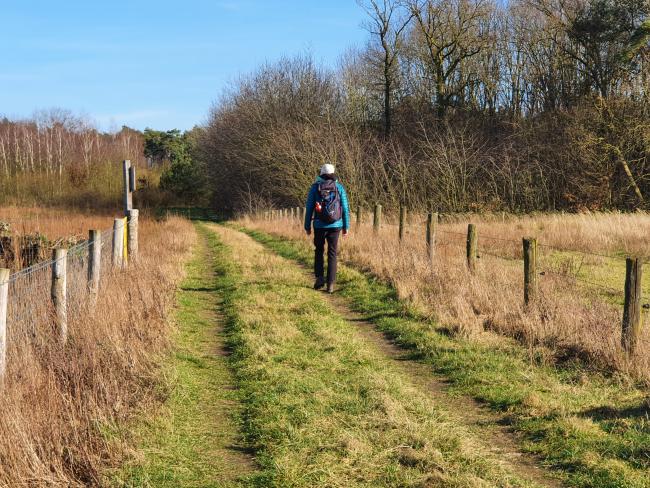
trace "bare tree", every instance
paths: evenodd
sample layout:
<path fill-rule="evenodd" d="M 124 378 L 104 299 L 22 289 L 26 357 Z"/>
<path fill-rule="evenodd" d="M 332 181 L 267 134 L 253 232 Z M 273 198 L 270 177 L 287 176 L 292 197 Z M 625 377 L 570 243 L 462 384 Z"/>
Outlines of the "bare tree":
<path fill-rule="evenodd" d="M 493 4 L 488 0 L 407 0 L 407 5 L 415 19 L 418 28 L 414 33 L 414 41 L 421 45 L 435 85 L 435 102 L 439 116 L 443 116 L 454 100 L 460 101 L 468 82 L 461 70 L 463 62 L 479 54 L 489 45 L 490 41 L 481 28 L 483 22 L 490 13 Z"/>
<path fill-rule="evenodd" d="M 368 24 L 368 30 L 379 46 L 378 56 L 380 63 L 382 75 L 383 97 L 383 110 L 384 134 L 386 138 L 390 137 L 392 126 L 392 100 L 398 74 L 397 63 L 404 32 L 413 17 L 410 11 L 403 12 L 400 3 L 395 0 L 358 0 L 359 4 L 365 9 L 371 19 Z"/>

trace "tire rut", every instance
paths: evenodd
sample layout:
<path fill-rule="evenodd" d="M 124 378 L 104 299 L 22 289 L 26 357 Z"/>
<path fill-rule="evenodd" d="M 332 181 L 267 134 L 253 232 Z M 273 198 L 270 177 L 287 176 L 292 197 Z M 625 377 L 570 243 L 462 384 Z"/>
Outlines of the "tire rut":
<path fill-rule="evenodd" d="M 541 466 L 541 460 L 521 449 L 522 438 L 508 426 L 508 418 L 492 411 L 473 398 L 465 396 L 457 396 L 450 394 L 447 382 L 433 371 L 431 366 L 412 358 L 412 351 L 401 347 L 379 330 L 361 314 L 352 310 L 347 304 L 345 298 L 335 294 L 330 295 L 323 292 L 328 298 L 334 309 L 347 321 L 355 326 L 359 333 L 367 342 L 372 344 L 384 355 L 420 389 L 433 395 L 436 401 L 448 410 L 450 415 L 461 425 L 465 426 L 482 440 L 489 450 L 521 477 L 545 487 L 558 488 L 565 486 L 548 469 Z M 304 265 L 293 262 L 305 271 L 306 279 L 311 279 L 311 275 Z"/>

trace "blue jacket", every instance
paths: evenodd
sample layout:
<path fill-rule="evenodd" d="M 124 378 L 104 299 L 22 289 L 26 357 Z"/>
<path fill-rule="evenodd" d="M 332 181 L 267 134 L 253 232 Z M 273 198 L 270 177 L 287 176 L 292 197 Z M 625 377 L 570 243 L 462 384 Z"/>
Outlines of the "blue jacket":
<path fill-rule="evenodd" d="M 339 220 L 330 224 L 325 224 L 318 219 L 314 218 L 315 206 L 318 196 L 318 185 L 325 181 L 319 176 L 316 181 L 311 187 L 308 196 L 306 206 L 306 212 L 304 226 L 305 230 L 310 232 L 312 220 L 315 229 L 343 229 L 348 230 L 350 226 L 349 206 L 346 192 L 343 186 L 337 181 L 336 183 L 340 196 L 342 208 L 342 219 Z"/>

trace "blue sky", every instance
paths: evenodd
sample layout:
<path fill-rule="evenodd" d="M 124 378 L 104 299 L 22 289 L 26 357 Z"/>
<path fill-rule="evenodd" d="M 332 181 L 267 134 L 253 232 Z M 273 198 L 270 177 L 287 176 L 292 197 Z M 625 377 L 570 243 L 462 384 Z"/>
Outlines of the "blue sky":
<path fill-rule="evenodd" d="M 362 27 L 364 13 L 354 0 L 188 0 L 182 1 L 154 0 L 113 0 L 109 2 L 70 0 L 7 1 L 1 2 L 0 57 L 0 114 L 12 117 L 29 117 L 35 110 L 58 107 L 89 116 L 104 130 L 118 128 L 123 124 L 140 129 L 148 126 L 161 129 L 179 128 L 185 129 L 204 121 L 211 105 L 231 81 L 266 61 L 273 61 L 284 55 L 310 53 L 317 60 L 333 67 L 345 48 L 364 43 L 367 34 Z"/>

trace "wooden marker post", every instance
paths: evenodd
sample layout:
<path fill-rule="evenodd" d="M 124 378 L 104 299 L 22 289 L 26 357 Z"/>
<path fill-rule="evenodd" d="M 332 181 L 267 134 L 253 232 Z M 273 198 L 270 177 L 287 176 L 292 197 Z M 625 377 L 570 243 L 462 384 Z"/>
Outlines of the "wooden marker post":
<path fill-rule="evenodd" d="M 636 351 L 637 346 L 641 331 L 642 321 L 641 309 L 642 291 L 641 285 L 642 277 L 642 260 L 636 257 L 627 257 L 626 262 L 625 295 L 623 321 L 622 326 L 622 346 L 625 352 L 629 355 L 633 355 Z"/>
<path fill-rule="evenodd" d="M 130 172 L 131 164 L 130 160 L 123 160 L 123 189 L 124 193 L 123 197 L 124 211 L 124 215 L 126 216 L 133 206 L 131 189 L 130 182 Z"/>
<path fill-rule="evenodd" d="M 406 209 L 404 205 L 400 206 L 399 215 L 399 229 L 398 233 L 400 242 L 403 241 L 405 233 L 406 215 Z"/>
<path fill-rule="evenodd" d="M 361 205 L 359 205 L 356 210 L 356 225 L 358 229 L 361 226 L 362 222 L 362 214 L 363 210 Z"/>
<path fill-rule="evenodd" d="M 537 240 L 533 238 L 523 238 L 523 245 L 524 269 L 524 303 L 526 307 L 536 300 L 538 288 L 537 269 Z"/>
<path fill-rule="evenodd" d="M 467 240 L 466 247 L 467 257 L 467 261 L 468 269 L 472 272 L 474 272 L 476 268 L 477 252 L 478 243 L 478 239 L 476 227 L 474 224 L 469 224 L 468 227 Z"/>
<path fill-rule="evenodd" d="M 436 235 L 437 226 L 438 218 L 438 212 L 434 213 L 429 213 L 427 217 L 426 228 L 426 240 L 427 250 L 429 261 L 433 264 L 435 257 Z"/>
<path fill-rule="evenodd" d="M 124 251 L 123 247 L 124 243 L 124 219 L 115 219 L 113 227 L 112 254 L 112 263 L 114 268 L 121 268 L 123 265 L 123 255 Z"/>
<path fill-rule="evenodd" d="M 129 168 L 129 189 L 130 193 L 134 193 L 136 190 L 136 170 L 135 166 L 130 165 Z"/>
<path fill-rule="evenodd" d="M 55 312 L 56 328 L 58 339 L 61 344 L 65 344 L 67 340 L 67 249 L 58 248 L 53 251 L 52 275 L 51 292 L 51 297 Z"/>
<path fill-rule="evenodd" d="M 11 270 L 2 268 L 0 271 L 0 384 L 4 381 L 7 365 L 6 355 L 7 347 L 7 324 L 8 302 L 8 298 L 10 271 Z"/>
<path fill-rule="evenodd" d="M 138 229 L 139 225 L 139 209 L 133 209 L 129 212 L 128 221 L 127 233 L 128 241 L 128 252 L 127 254 L 130 260 L 136 261 L 138 257 L 139 247 Z"/>

